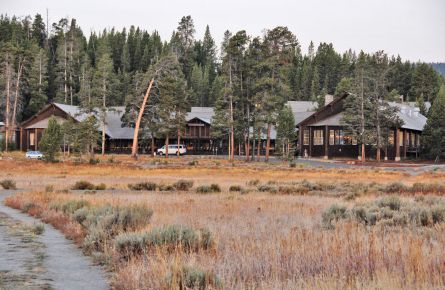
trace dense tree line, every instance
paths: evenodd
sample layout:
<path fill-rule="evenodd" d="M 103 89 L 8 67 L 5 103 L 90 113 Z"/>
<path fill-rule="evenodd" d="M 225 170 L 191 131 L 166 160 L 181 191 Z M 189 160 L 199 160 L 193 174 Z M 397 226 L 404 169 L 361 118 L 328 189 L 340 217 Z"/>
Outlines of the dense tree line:
<path fill-rule="evenodd" d="M 261 36 L 250 36 L 244 31 L 232 32 L 226 31 L 220 48 L 216 43 L 207 25 L 203 39 L 197 39 L 193 19 L 189 16 L 183 17 L 169 40 L 162 40 L 156 31 L 150 32 L 135 26 L 119 31 L 113 28 L 85 36 L 75 19 L 63 19 L 47 28 L 41 15 L 37 14 L 34 18 L 0 17 L 0 80 L 1 100 L 0 114 L 9 128 L 14 128 L 18 123 L 34 114 L 45 104 L 53 101 L 80 106 L 86 111 L 99 110 L 103 127 L 107 107 L 117 105 L 127 105 L 126 123 L 133 124 L 135 113 L 151 76 L 161 76 L 149 102 L 151 109 L 146 111 L 144 126 L 152 137 L 161 135 L 165 137 L 181 135 L 181 114 L 191 106 L 214 106 L 216 114 L 213 135 L 229 141 L 232 157 L 236 148 L 244 144 L 249 152 L 250 137 L 256 139 L 262 134 L 266 134 L 269 143 L 271 127 L 276 124 L 287 100 L 306 100 L 322 102 L 322 96 L 350 89 L 353 85 L 359 70 L 364 74 L 374 74 L 375 70 L 379 70 L 384 80 L 379 88 L 379 95 L 386 98 L 403 95 L 405 101 L 433 101 L 444 80 L 431 66 L 423 63 L 413 63 L 379 52 L 371 54 L 349 50 L 343 53 L 337 52 L 331 43 L 320 43 L 317 47 L 311 42 L 307 50 L 302 48 L 296 36 L 286 27 L 277 27 L 268 30 Z M 168 118 L 171 126 L 155 126 L 154 120 L 166 122 Z M 174 111 L 178 118 L 168 117 Z M 159 72 L 161 66 L 165 72 Z"/>

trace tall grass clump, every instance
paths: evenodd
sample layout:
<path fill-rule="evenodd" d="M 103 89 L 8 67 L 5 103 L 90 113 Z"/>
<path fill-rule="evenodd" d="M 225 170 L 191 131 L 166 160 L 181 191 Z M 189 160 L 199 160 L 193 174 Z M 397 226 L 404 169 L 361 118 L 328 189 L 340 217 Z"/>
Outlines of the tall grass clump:
<path fill-rule="evenodd" d="M 197 230 L 185 225 L 163 225 L 165 226 L 155 228 L 148 232 L 123 233 L 115 238 L 115 248 L 123 257 L 127 257 L 138 254 L 156 247 L 165 247 L 170 250 L 173 250 L 178 247 L 187 252 L 196 251 L 200 249 L 207 250 L 213 247 L 214 243 L 213 237 L 210 231 L 205 228 Z"/>
<path fill-rule="evenodd" d="M 15 181 L 14 181 L 10 179 L 5 179 L 1 181 L 0 180 L 0 184 L 3 188 L 4 189 L 9 190 L 13 190 L 17 189 L 16 186 L 16 185 Z"/>
<path fill-rule="evenodd" d="M 221 192 L 221 189 L 219 185 L 217 184 L 213 184 L 209 185 L 203 185 L 196 188 L 196 192 L 199 193 L 203 194 L 208 193 L 217 193 Z"/>
<path fill-rule="evenodd" d="M 211 272 L 207 271 L 195 266 L 183 266 L 179 269 L 173 269 L 166 279 L 167 283 L 169 289 L 197 289 L 201 290 L 208 289 L 223 289 L 223 284 L 220 278 L 215 274 Z"/>
<path fill-rule="evenodd" d="M 82 180 L 78 181 L 73 185 L 71 189 L 74 190 L 104 190 L 106 189 L 106 185 L 103 183 L 98 184 L 100 185 L 95 185 L 92 183 L 88 181 L 87 181 Z"/>
<path fill-rule="evenodd" d="M 330 229 L 334 228 L 336 222 L 337 222 L 348 217 L 348 212 L 346 207 L 342 205 L 334 204 L 331 206 L 322 213 L 322 222 L 324 227 L 328 229 Z"/>
<path fill-rule="evenodd" d="M 181 191 L 189 191 L 193 186 L 193 181 L 191 180 L 185 180 L 181 179 L 179 180 L 173 184 L 173 186 L 176 190 Z"/>
<path fill-rule="evenodd" d="M 137 191 L 144 191 L 142 190 L 151 191 L 155 191 L 157 187 L 157 184 L 153 182 L 139 182 L 141 183 L 129 184 L 128 183 L 128 187 L 130 190 Z"/>

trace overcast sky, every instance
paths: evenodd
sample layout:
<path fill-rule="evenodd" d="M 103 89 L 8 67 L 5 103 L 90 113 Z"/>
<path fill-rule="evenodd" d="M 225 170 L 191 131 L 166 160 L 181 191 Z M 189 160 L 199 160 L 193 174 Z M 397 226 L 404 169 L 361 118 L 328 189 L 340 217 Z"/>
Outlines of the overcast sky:
<path fill-rule="evenodd" d="M 92 30 L 99 31 L 105 28 L 115 27 L 119 29 L 133 24 L 149 31 L 158 30 L 163 39 L 169 39 L 180 18 L 185 15 L 191 15 L 194 20 L 197 38 L 202 38 L 206 24 L 210 26 L 211 32 L 219 46 L 225 29 L 235 32 L 244 28 L 252 36 L 262 35 L 262 31 L 280 25 L 289 27 L 296 35 L 305 53 L 311 39 L 316 45 L 320 42 L 332 42 L 337 51 L 344 51 L 350 48 L 370 52 L 384 50 L 389 54 L 400 54 L 402 58 L 414 61 L 445 62 L 445 0 L 292 0 L 258 0 L 254 1 L 236 0 L 213 1 L 209 0 L 110 0 L 106 1 L 84 0 L 63 1 L 59 0 L 0 0 L 0 10 L 2 14 L 22 16 L 39 13 L 46 18 L 46 8 L 48 8 L 50 25 L 63 17 L 76 18 L 86 36 Z"/>

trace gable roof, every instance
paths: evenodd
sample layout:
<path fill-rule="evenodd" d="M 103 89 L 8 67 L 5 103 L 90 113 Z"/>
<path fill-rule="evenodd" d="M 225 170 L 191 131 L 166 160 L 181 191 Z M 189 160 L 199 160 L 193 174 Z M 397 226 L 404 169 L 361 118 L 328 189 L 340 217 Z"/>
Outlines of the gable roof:
<path fill-rule="evenodd" d="M 193 119 L 198 119 L 210 125 L 212 121 L 214 116 L 214 108 L 212 107 L 192 107 L 190 112 L 187 113 L 186 117 L 186 121 L 188 122 Z"/>
<path fill-rule="evenodd" d="M 288 101 L 287 104 L 291 109 L 293 113 L 295 122 L 295 125 L 299 124 L 302 121 L 307 118 L 315 112 L 318 105 L 316 102 L 306 101 Z"/>

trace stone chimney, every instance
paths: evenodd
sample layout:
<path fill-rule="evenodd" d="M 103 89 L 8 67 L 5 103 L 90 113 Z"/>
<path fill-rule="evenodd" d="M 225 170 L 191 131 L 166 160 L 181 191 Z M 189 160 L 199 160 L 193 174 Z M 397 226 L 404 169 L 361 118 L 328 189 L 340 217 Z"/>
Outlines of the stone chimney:
<path fill-rule="evenodd" d="M 332 95 L 326 94 L 325 97 L 325 104 L 324 104 L 325 106 L 332 102 L 334 100 L 334 96 Z"/>

